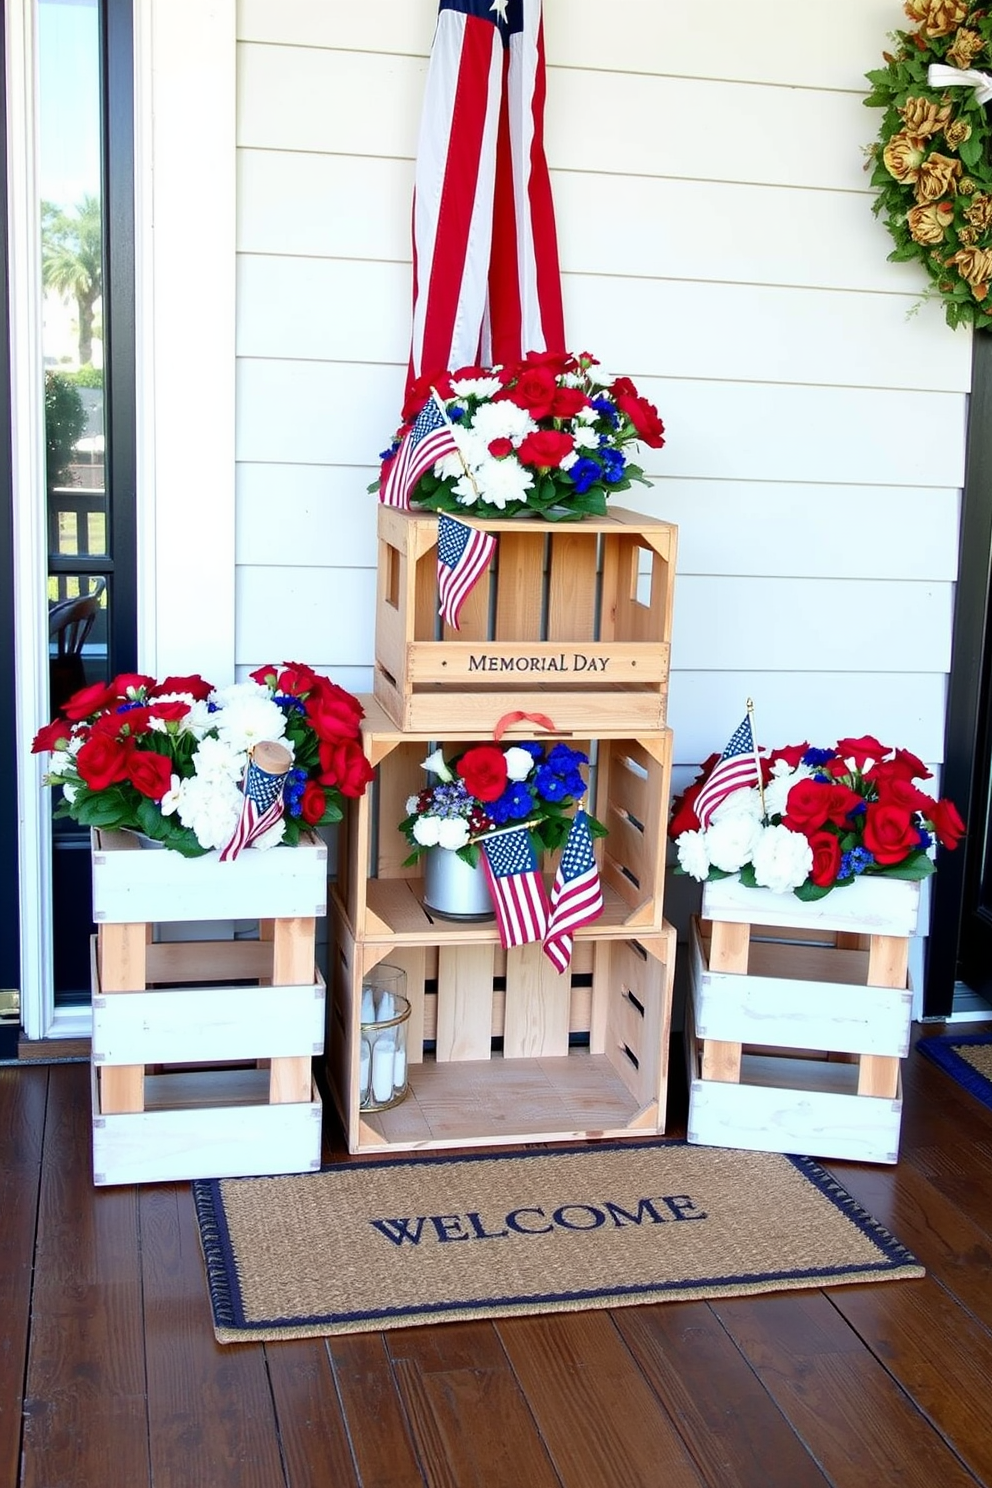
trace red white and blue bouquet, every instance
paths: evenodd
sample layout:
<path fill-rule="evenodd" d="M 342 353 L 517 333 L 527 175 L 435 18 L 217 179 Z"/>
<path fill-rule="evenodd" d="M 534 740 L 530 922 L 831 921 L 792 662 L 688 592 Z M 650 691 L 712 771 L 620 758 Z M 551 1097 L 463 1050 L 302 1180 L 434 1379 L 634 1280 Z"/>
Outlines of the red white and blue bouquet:
<path fill-rule="evenodd" d="M 726 753 L 706 760 L 694 783 L 675 800 L 668 833 L 677 847 L 678 871 L 703 882 L 737 874 L 744 885 L 793 894 L 808 902 L 869 875 L 918 881 L 935 872 L 932 854 L 935 843 L 952 850 L 966 830 L 954 803 L 946 798 L 935 798 L 916 783 L 933 775 L 914 754 L 867 737 L 841 739 L 832 748 L 813 748 L 807 742 L 768 752 L 761 749 L 751 754 L 750 783 L 742 783 L 744 751 L 733 753 L 733 771 Z"/>
<path fill-rule="evenodd" d="M 508 366 L 474 366 L 420 377 L 408 393 L 399 428 L 390 447 L 383 452 L 380 479 L 370 487 L 389 505 L 416 505 L 439 513 L 511 517 L 526 510 L 553 521 L 607 513 L 607 498 L 644 479 L 642 468 L 629 459 L 629 447 L 639 442 L 656 449 L 664 445 L 664 427 L 656 408 L 638 392 L 631 379 L 604 374 L 592 354 L 530 352 L 523 360 Z M 410 474 L 401 481 L 395 479 L 400 466 Z M 422 455 L 412 452 L 419 440 Z"/>
<path fill-rule="evenodd" d="M 303 831 L 341 820 L 343 797 L 361 797 L 373 774 L 359 739 L 363 710 L 355 697 L 305 664 L 260 667 L 248 681 L 217 689 L 197 675 L 168 677 L 160 682 L 144 674 L 126 674 L 82 688 L 63 705 L 60 716 L 37 733 L 32 752 L 50 752 L 50 767 L 43 783 L 61 789 L 56 814 L 99 829 L 132 829 L 191 858 L 230 845 L 243 818 L 251 754 L 262 744 L 281 745 L 288 768 L 254 825 L 264 827 L 249 842 L 255 848 L 297 844 Z"/>

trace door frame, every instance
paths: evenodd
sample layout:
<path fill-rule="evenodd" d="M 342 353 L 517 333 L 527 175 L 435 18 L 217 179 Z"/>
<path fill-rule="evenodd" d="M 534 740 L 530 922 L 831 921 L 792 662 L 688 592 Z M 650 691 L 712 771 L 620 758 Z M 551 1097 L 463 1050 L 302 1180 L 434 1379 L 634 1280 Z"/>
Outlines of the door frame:
<path fill-rule="evenodd" d="M 937 850 L 937 873 L 932 880 L 932 917 L 927 949 L 923 1010 L 925 1020 L 950 1017 L 959 976 L 959 956 L 967 887 L 980 865 L 990 785 L 978 767 L 989 755 L 984 720 L 992 659 L 990 620 L 992 545 L 992 330 L 973 334 L 972 388 L 969 400 L 966 468 L 959 528 L 959 567 L 956 588 L 945 728 L 945 758 L 940 793 L 953 800 L 970 830 L 957 851 Z"/>
<path fill-rule="evenodd" d="M 236 0 L 133 0 L 134 70 L 137 647 L 139 668 L 155 674 L 201 672 L 220 685 L 234 680 L 235 599 Z M 37 0 L 6 0 L 7 227 L 12 517 L 14 584 L 14 696 L 22 1022 L 28 1039 L 85 1036 L 92 1029 L 90 1008 L 55 1008 L 52 969 L 50 793 L 42 788 L 44 758 L 31 753 L 31 741 L 48 712 L 47 561 L 39 200 L 37 176 Z M 156 428 L 183 431 L 183 439 L 155 439 Z M 202 605 L 189 604 L 190 591 L 208 597 Z"/>

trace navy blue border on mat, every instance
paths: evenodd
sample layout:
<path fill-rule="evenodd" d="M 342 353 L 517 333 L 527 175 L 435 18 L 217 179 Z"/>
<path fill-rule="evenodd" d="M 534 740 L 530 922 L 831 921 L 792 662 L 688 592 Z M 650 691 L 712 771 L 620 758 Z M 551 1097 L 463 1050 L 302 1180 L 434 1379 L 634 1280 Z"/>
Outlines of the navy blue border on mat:
<path fill-rule="evenodd" d="M 966 1090 L 992 1109 L 992 1082 L 957 1053 L 955 1047 L 992 1044 L 992 1035 L 977 1034 L 973 1035 L 943 1035 L 919 1039 L 916 1045 L 917 1051 L 924 1055 L 950 1075 Z"/>
<path fill-rule="evenodd" d="M 215 1327 L 252 1333 L 293 1326 L 315 1327 L 407 1317 L 424 1317 L 477 1310 L 482 1314 L 499 1308 L 527 1304 L 542 1305 L 572 1301 L 594 1302 L 601 1297 L 653 1297 L 701 1288 L 805 1279 L 828 1284 L 832 1277 L 862 1275 L 869 1281 L 874 1274 L 919 1264 L 917 1258 L 868 1213 L 813 1158 L 782 1154 L 876 1247 L 879 1260 L 858 1265 L 790 1269 L 631 1285 L 616 1284 L 605 1288 L 502 1297 L 465 1298 L 420 1305 L 251 1320 L 245 1317 L 239 1279 L 221 1192 L 221 1183 L 241 1181 L 235 1178 L 196 1180 L 192 1185 Z M 313 1174 L 299 1175 L 301 1179 L 357 1169 L 532 1159 L 589 1154 L 589 1144 L 499 1152 L 444 1153 L 332 1164 Z M 687 1147 L 685 1140 L 637 1141 L 636 1150 Z M 633 1144 L 621 1141 L 597 1144 L 596 1151 L 631 1151 Z"/>

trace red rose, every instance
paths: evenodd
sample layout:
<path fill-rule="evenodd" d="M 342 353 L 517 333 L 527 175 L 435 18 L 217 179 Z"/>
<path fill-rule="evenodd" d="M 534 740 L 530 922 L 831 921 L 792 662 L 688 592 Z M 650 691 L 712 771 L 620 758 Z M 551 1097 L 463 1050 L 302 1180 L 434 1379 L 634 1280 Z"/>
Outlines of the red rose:
<path fill-rule="evenodd" d="M 665 444 L 663 423 L 655 406 L 643 397 L 630 398 L 625 396 L 614 397 L 617 406 L 633 425 L 639 439 L 650 447 L 660 449 Z"/>
<path fill-rule="evenodd" d="M 523 369 L 515 384 L 501 395 L 527 411 L 536 422 L 550 416 L 558 389 L 555 373 L 550 367 L 536 365 Z"/>
<path fill-rule="evenodd" d="M 464 782 L 468 792 L 482 802 L 491 802 L 497 800 L 506 787 L 508 776 L 506 761 L 502 750 L 492 745 L 480 745 L 467 750 L 457 765 L 457 772 Z"/>
<path fill-rule="evenodd" d="M 411 386 L 406 396 L 401 413 L 404 425 L 411 424 L 432 396 L 432 389 L 436 390 L 442 401 L 450 399 L 453 395 L 451 384 L 451 374 L 445 370 L 438 369 L 432 372 L 422 374 Z"/>
<path fill-rule="evenodd" d="M 685 831 L 700 830 L 701 824 L 695 812 L 695 803 L 710 772 L 721 756 L 717 753 L 712 753 L 703 763 L 695 780 L 673 803 L 672 815 L 668 830 L 669 837 L 674 840 Z"/>
<path fill-rule="evenodd" d="M 205 700 L 214 689 L 212 684 L 206 681 L 197 674 L 186 676 L 168 676 L 150 692 L 152 697 L 173 693 L 187 693 L 192 695 L 195 700 Z"/>
<path fill-rule="evenodd" d="M 320 741 L 333 743 L 358 736 L 364 711 L 355 697 L 334 683 L 318 677 L 314 688 L 305 701 L 305 713 Z"/>
<path fill-rule="evenodd" d="M 64 748 L 69 741 L 71 733 L 70 727 L 65 720 L 57 719 L 38 731 L 32 744 L 32 753 L 51 752 L 57 749 Z"/>
<path fill-rule="evenodd" d="M 864 804 L 862 796 L 842 783 L 832 783 L 827 786 L 828 800 L 827 820 L 839 827 L 844 826 L 849 816 Z"/>
<path fill-rule="evenodd" d="M 883 778 L 877 782 L 879 801 L 898 805 L 910 811 L 919 811 L 927 815 L 934 804 L 933 798 L 915 786 L 909 778 L 905 777 Z"/>
<path fill-rule="evenodd" d="M 803 756 L 810 747 L 808 741 L 792 746 L 788 746 L 774 751 L 768 756 L 766 762 L 769 767 L 780 761 L 785 762 L 789 769 L 794 770 L 799 766 Z"/>
<path fill-rule="evenodd" d="M 153 702 L 146 711 L 149 717 L 158 719 L 167 722 L 178 722 L 189 713 L 190 709 L 188 704 L 178 699 L 174 699 L 166 702 Z"/>
<path fill-rule="evenodd" d="M 832 786 L 806 778 L 797 782 L 789 792 L 786 803 L 786 810 L 782 817 L 783 824 L 793 831 L 808 833 L 823 827 L 828 818 L 830 808 Z"/>
<path fill-rule="evenodd" d="M 908 751 L 897 749 L 892 759 L 877 761 L 866 777 L 877 781 L 897 779 L 909 781 L 932 778 L 932 774 L 918 757 Z"/>
<path fill-rule="evenodd" d="M 135 749 L 128 754 L 126 765 L 127 777 L 141 794 L 156 802 L 162 799 L 170 787 L 172 772 L 172 766 L 169 759 L 155 751 Z"/>
<path fill-rule="evenodd" d="M 307 782 L 300 803 L 302 819 L 310 826 L 316 826 L 322 819 L 326 809 L 326 795 L 321 786 L 312 780 Z"/>
<path fill-rule="evenodd" d="M 82 720 L 103 709 L 114 705 L 119 698 L 115 687 L 102 682 L 96 682 L 78 691 L 62 706 L 62 711 L 66 717 L 72 720 Z"/>
<path fill-rule="evenodd" d="M 890 752 L 888 746 L 882 744 L 872 736 L 863 736 L 857 739 L 847 738 L 837 741 L 837 753 L 845 758 L 854 757 L 855 769 L 861 770 L 868 759 L 877 762 Z"/>
<path fill-rule="evenodd" d="M 504 458 L 513 453 L 513 446 L 512 442 L 509 438 L 501 437 L 491 441 L 488 446 L 488 451 L 493 458 L 498 459 Z"/>
<path fill-rule="evenodd" d="M 81 747 L 76 758 L 78 773 L 91 790 L 100 791 L 128 778 L 128 758 L 133 749 L 131 743 L 122 743 L 104 734 L 95 734 Z"/>
<path fill-rule="evenodd" d="M 130 692 L 136 693 L 142 690 L 146 691 L 155 686 L 155 678 L 142 674 L 133 673 L 129 674 L 120 674 L 112 680 L 111 686 L 115 689 L 118 698 L 127 698 Z"/>
<path fill-rule="evenodd" d="M 946 798 L 942 798 L 933 804 L 928 813 L 928 819 L 940 844 L 949 849 L 957 848 L 961 836 L 965 833 L 965 825 L 952 801 Z"/>
<path fill-rule="evenodd" d="M 872 853 L 879 864 L 885 866 L 899 863 L 920 846 L 920 833 L 913 820 L 913 813 L 900 805 L 875 802 L 867 807 L 863 837 L 865 847 Z"/>
<path fill-rule="evenodd" d="M 554 418 L 567 419 L 574 417 L 581 409 L 590 406 L 590 401 L 586 394 L 579 389 L 566 386 L 559 388 L 554 398 L 551 411 Z"/>
<path fill-rule="evenodd" d="M 541 351 L 529 350 L 515 370 L 517 375 L 521 375 L 526 370 L 537 367 L 550 369 L 556 377 L 575 370 L 578 364 L 574 356 L 567 352 Z"/>
<path fill-rule="evenodd" d="M 260 685 L 274 688 L 276 684 L 278 671 L 277 666 L 268 664 L 257 669 L 249 674 L 250 680 L 257 682 Z"/>
<path fill-rule="evenodd" d="M 301 696 L 312 691 L 317 682 L 317 675 L 312 668 L 307 665 L 293 662 L 287 662 L 285 668 L 279 673 L 276 690 L 282 695 Z"/>
<path fill-rule="evenodd" d="M 574 441 L 571 435 L 555 430 L 539 430 L 528 435 L 523 441 L 517 454 L 521 464 L 535 466 L 539 468 L 555 468 L 560 466 L 562 459 L 574 449 Z"/>
<path fill-rule="evenodd" d="M 322 784 L 336 786 L 345 797 L 356 799 L 362 795 L 374 776 L 374 772 L 358 741 L 349 739 L 338 743 L 322 745 L 320 750 L 322 771 L 320 778 Z"/>
<path fill-rule="evenodd" d="M 831 831 L 819 830 L 809 835 L 808 840 L 813 853 L 813 863 L 811 871 L 812 882 L 819 887 L 831 887 L 836 882 L 840 867 L 842 854 L 839 839 Z"/>

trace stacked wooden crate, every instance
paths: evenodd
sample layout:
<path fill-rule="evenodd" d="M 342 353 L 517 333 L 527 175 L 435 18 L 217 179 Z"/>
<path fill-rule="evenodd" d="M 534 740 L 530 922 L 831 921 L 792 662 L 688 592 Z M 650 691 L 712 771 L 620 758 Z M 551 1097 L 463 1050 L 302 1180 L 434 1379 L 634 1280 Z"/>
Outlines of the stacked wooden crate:
<path fill-rule="evenodd" d="M 665 723 L 676 535 L 671 524 L 615 509 L 608 518 L 563 524 L 526 520 L 476 523 L 497 534 L 497 554 L 463 609 L 457 633 L 437 623 L 437 517 L 380 507 L 375 694 L 365 699 L 364 748 L 377 773 L 371 791 L 350 806 L 341 834 L 334 900 L 328 1070 L 352 1152 L 642 1134 L 664 1132 L 675 935 L 663 916 L 665 822 L 669 801 L 672 741 Z M 502 951 L 495 922 L 453 923 L 424 908 L 421 867 L 403 865 L 410 848 L 398 828 L 409 798 L 426 784 L 421 762 L 439 744 L 448 757 L 499 732 L 503 739 L 565 740 L 589 753 L 595 778 L 590 807 L 610 831 L 597 845 L 605 902 L 604 914 L 577 933 L 570 971 L 558 976 L 539 944 Z M 392 1110 L 374 1113 L 359 1110 L 359 1015 L 363 975 L 383 960 L 405 967 L 412 1010 L 408 1048 L 410 1093 Z"/>
<path fill-rule="evenodd" d="M 312 1079 L 312 1061 L 324 1048 L 325 988 L 314 962 L 315 918 L 326 912 L 327 848 L 314 836 L 294 847 L 244 853 L 234 862 L 220 863 L 216 852 L 190 861 L 171 851 L 143 851 L 133 833 L 93 832 L 94 939 L 93 944 L 93 1166 L 96 1185 L 303 1171 L 319 1167 L 322 1106 Z M 258 940 L 153 941 L 153 926 L 219 919 L 260 920 Z"/>
<path fill-rule="evenodd" d="M 735 878 L 704 884 L 702 915 L 692 926 L 687 1042 L 690 1086 L 689 1140 L 696 1143 L 888 1163 L 897 1161 L 902 1109 L 900 1061 L 908 1052 L 912 1012 L 908 975 L 909 938 L 917 931 L 920 884 L 868 877 L 807 904 L 791 896 L 745 887 Z"/>

